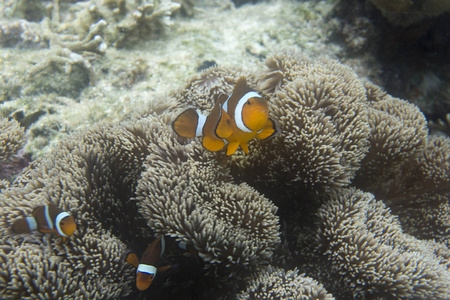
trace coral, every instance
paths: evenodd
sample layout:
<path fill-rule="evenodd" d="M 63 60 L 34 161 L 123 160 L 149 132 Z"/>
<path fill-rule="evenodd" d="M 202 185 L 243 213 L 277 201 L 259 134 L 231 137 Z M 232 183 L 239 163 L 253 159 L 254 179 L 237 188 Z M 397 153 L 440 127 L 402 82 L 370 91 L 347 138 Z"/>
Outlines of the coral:
<path fill-rule="evenodd" d="M 333 271 L 337 272 L 341 275 L 343 282 L 352 292 L 354 298 L 365 299 L 374 297 L 404 299 L 416 298 L 423 299 L 447 299 L 450 288 L 450 272 L 448 268 L 450 252 L 444 245 L 431 241 L 425 241 L 419 240 L 403 232 L 398 220 L 381 201 L 377 201 L 372 194 L 353 189 L 344 189 L 332 195 L 330 201 L 324 204 L 318 214 L 321 224 L 321 229 L 318 235 L 325 253 L 328 257 Z"/>
<path fill-rule="evenodd" d="M 11 158 L 15 156 L 24 146 L 25 142 L 25 134 L 24 130 L 17 121 L 8 119 L 0 116 L 0 163 L 10 162 Z"/>
<path fill-rule="evenodd" d="M 103 291 L 107 291 L 112 298 L 129 294 L 133 274 L 123 258 L 127 246 L 140 249 L 155 235 L 166 234 L 175 236 L 197 249 L 199 255 L 205 262 L 231 264 L 246 266 L 269 257 L 275 244 L 279 242 L 278 219 L 275 215 L 276 207 L 267 199 L 245 184 L 235 185 L 226 170 L 218 171 L 218 166 L 206 150 L 192 144 L 193 151 L 191 155 L 183 151 L 168 124 L 173 115 L 168 112 L 158 116 L 153 115 L 122 125 L 100 125 L 86 132 L 75 134 L 63 141 L 51 155 L 35 162 L 11 185 L 0 194 L 1 213 L 0 218 L 1 245 L 0 256 L 1 269 L 0 290 L 3 295 L 26 297 L 37 295 L 47 299 L 52 292 L 59 297 L 74 295 L 84 298 L 96 299 L 104 297 Z M 33 208 L 51 201 L 75 217 L 78 229 L 65 245 L 60 239 L 35 232 L 30 234 L 14 235 L 9 227 L 15 219 L 30 214 Z M 59 283 L 62 278 L 72 283 L 63 286 Z M 190 182 L 190 188 L 182 189 L 186 179 Z M 190 167 L 191 172 L 186 175 L 184 167 Z M 18 261 L 24 261 L 19 267 L 13 267 Z M 31 277 L 36 278 L 35 283 L 30 283 Z M 151 206 L 159 211 L 150 212 Z"/>
<path fill-rule="evenodd" d="M 415 160 L 405 167 L 388 183 L 375 190 L 378 194 L 385 195 L 385 201 L 399 217 L 407 232 L 412 234 L 417 237 L 427 239 L 434 239 L 450 244 L 450 239 L 449 239 L 450 221 L 448 213 L 450 209 L 450 163 L 450 138 L 446 137 L 430 136 L 423 152 Z"/>
<path fill-rule="evenodd" d="M 128 283 L 133 280 L 133 275 L 131 268 L 119 260 L 125 249 L 123 244 L 107 232 L 95 232 L 91 229 L 70 240 L 69 244 L 62 244 L 48 235 L 34 236 L 25 239 L 12 236 L 1 236 L 0 263 L 2 267 L 0 273 L 0 294 L 3 299 L 32 298 L 38 297 L 44 299 L 56 298 L 85 299 L 102 299 L 107 295 L 112 298 L 127 295 L 130 291 Z"/>
<path fill-rule="evenodd" d="M 424 115 L 413 105 L 389 95 L 372 83 L 365 82 L 347 67 L 332 59 L 307 57 L 293 49 L 273 53 L 257 71 L 238 67 L 213 67 L 191 77 L 185 87 L 155 99 L 153 91 L 140 95 L 139 84 L 150 90 L 156 64 L 147 56 L 134 57 L 131 64 L 102 69 L 102 76 L 117 71 L 118 81 L 88 89 L 91 94 L 78 102 L 103 98 L 109 88 L 115 92 L 131 87 L 136 88 L 133 94 L 121 94 L 108 103 L 109 112 L 115 108 L 117 98 L 128 104 L 132 96 L 151 99 L 140 114 L 121 124 L 101 124 L 70 136 L 54 146 L 52 154 L 35 161 L 11 183 L 0 180 L 0 298 L 101 298 L 136 297 L 132 268 L 122 257 L 131 249 L 139 255 L 156 236 L 165 235 L 168 249 L 160 262 L 175 267 L 158 275 L 151 288 L 139 296 L 143 298 L 174 299 L 210 299 L 235 298 L 238 290 L 240 298 L 295 297 L 331 299 L 333 295 L 342 298 L 418 298 L 443 299 L 449 288 L 449 204 L 450 140 L 446 137 L 428 136 Z M 230 94 L 240 76 L 246 77 L 248 84 L 270 101 L 270 114 L 282 131 L 270 141 L 252 141 L 250 154 L 226 157 L 224 153 L 206 151 L 197 139 L 186 140 L 175 135 L 170 124 L 179 113 L 190 106 L 207 113 L 221 94 Z M 12 221 L 32 213 L 34 207 L 51 202 L 74 215 L 79 228 L 65 245 L 60 238 L 36 232 L 18 235 L 11 232 Z M 87 77 L 89 56 L 101 54 L 90 50 L 71 50 L 56 44 L 48 53 L 59 55 L 30 71 L 29 80 L 56 80 L 44 75 L 72 70 Z M 118 21 L 136 9 L 128 1 L 102 1 Z M 78 35 L 90 37 L 74 39 L 90 49 L 89 41 L 95 41 L 95 32 L 107 35 L 108 26 L 94 18 L 100 28 Z M 27 120 L 26 107 L 16 111 L 9 108 L 7 113 L 29 125 L 46 110 L 40 109 Z M 36 95 L 31 92 L 25 95 L 29 102 L 55 97 L 65 106 L 62 96 Z M 122 60 L 121 51 L 111 50 L 98 61 Z M 33 127 L 29 134 L 45 136 L 47 128 Z M 188 245 L 189 254 L 176 245 L 181 241 Z M 86 6 L 97 2 L 86 1 L 75 5 Z M 64 123 L 53 122 L 55 132 Z M 62 39 L 66 46 L 72 39 Z"/>
<path fill-rule="evenodd" d="M 103 55 L 105 54 L 107 47 L 103 37 L 105 33 L 105 29 L 108 23 L 102 19 L 96 23 L 91 25 L 87 34 L 83 39 L 74 41 L 66 40 L 60 40 L 57 35 L 53 35 L 53 44 L 57 45 L 63 48 L 67 48 L 71 51 L 77 53 L 81 53 L 88 52 Z"/>
<path fill-rule="evenodd" d="M 164 27 L 171 24 L 170 15 L 181 7 L 179 3 L 166 0 L 152 2 L 144 2 L 137 6 L 135 11 L 125 17 L 121 22 L 117 24 L 117 37 L 114 42 L 115 47 L 130 47 L 140 40 L 149 38 L 158 34 L 162 31 Z"/>
<path fill-rule="evenodd" d="M 302 274 L 298 274 L 297 270 L 293 270 L 286 271 L 282 269 L 269 266 L 254 277 L 249 283 L 247 289 L 239 294 L 236 298 L 241 300 L 248 299 L 303 299 L 307 300 L 326 299 L 334 299 L 334 297 L 326 291 L 322 284 L 319 283 L 315 280 Z"/>
<path fill-rule="evenodd" d="M 0 46 L 3 47 L 31 48 L 44 48 L 48 47 L 48 41 L 39 30 L 36 25 L 25 20 L 16 20 L 6 23 L 0 24 Z"/>
<path fill-rule="evenodd" d="M 176 141 L 174 134 L 170 128 L 161 124 L 158 128 L 153 129 L 154 138 L 149 150 L 150 154 L 146 159 L 147 163 L 136 191 L 140 212 L 148 221 L 148 225 L 159 235 L 166 234 L 193 246 L 204 261 L 210 263 L 218 263 L 248 265 L 268 258 L 279 241 L 279 231 L 278 219 L 275 215 L 277 209 L 271 202 L 245 183 L 235 185 L 226 169 L 217 164 L 210 153 L 197 143 L 193 143 L 183 146 Z"/>
<path fill-rule="evenodd" d="M 30 0 L 12 0 L 12 7 L 10 13 L 9 11 L 10 16 L 17 18 L 25 19 L 28 21 L 37 22 L 41 21 L 44 17 L 47 11 L 45 6 L 45 2 Z M 52 2 L 58 2 L 57 0 Z"/>
<path fill-rule="evenodd" d="M 0 285 L 2 294 L 14 298 L 32 297 L 38 295 L 45 299 L 53 296 L 96 299 L 104 298 L 105 293 L 112 298 L 129 294 L 133 277 L 132 267 L 121 258 L 128 245 L 134 245 L 130 240 L 132 236 L 148 237 L 139 225 L 144 224 L 135 207 L 129 200 L 139 175 L 139 171 L 146 153 L 146 143 L 141 141 L 142 132 L 136 130 L 132 133 L 119 126 L 100 126 L 83 134 L 74 135 L 60 144 L 53 154 L 36 162 L 7 189 L 0 196 L 1 209 L 0 218 L 1 245 L 0 262 L 2 271 Z M 17 218 L 30 214 L 34 207 L 44 204 L 50 201 L 75 216 L 78 228 L 67 244 L 63 244 L 61 239 L 38 233 L 16 235 L 11 232 L 11 224 Z"/>
<path fill-rule="evenodd" d="M 288 50 L 277 53 L 268 58 L 266 62 L 268 68 L 260 74 L 259 87 L 270 100 L 270 115 L 279 122 L 280 134 L 271 140 L 259 142 L 258 149 L 247 157 L 237 156 L 234 174 L 241 174 L 242 178 L 250 177 L 265 185 L 300 186 L 323 188 L 332 188 L 349 185 L 368 149 L 368 140 L 369 128 L 365 103 L 366 99 L 364 86 L 353 71 L 334 60 L 324 58 L 313 60 L 295 51 Z"/>
<path fill-rule="evenodd" d="M 82 90 L 89 85 L 95 85 L 97 81 L 97 76 L 90 61 L 82 56 L 69 50 L 68 48 L 57 49 L 54 54 L 51 54 L 32 67 L 28 73 L 28 79 L 31 83 L 30 89 L 36 92 L 45 93 L 55 92 L 61 95 L 68 95 L 74 97 L 78 97 Z M 67 75 L 61 77 L 61 73 Z"/>
<path fill-rule="evenodd" d="M 380 185 L 384 185 L 389 184 L 393 177 L 406 166 L 416 159 L 423 151 L 427 141 L 427 136 L 428 132 L 426 119 L 417 106 L 406 101 L 390 96 L 372 83 L 366 82 L 365 84 L 367 92 L 370 133 L 369 137 L 370 145 L 370 149 L 367 155 L 362 162 L 356 181 L 367 190 L 372 191 L 381 190 Z"/>

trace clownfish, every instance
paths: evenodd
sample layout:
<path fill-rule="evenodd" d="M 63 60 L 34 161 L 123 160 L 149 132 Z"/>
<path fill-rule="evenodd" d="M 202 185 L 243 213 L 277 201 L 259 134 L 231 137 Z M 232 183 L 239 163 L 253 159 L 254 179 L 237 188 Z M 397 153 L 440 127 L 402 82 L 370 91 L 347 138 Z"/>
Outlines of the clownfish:
<path fill-rule="evenodd" d="M 43 233 L 54 233 L 58 236 L 62 237 L 64 241 L 76 231 L 76 224 L 74 218 L 68 213 L 63 211 L 54 204 L 52 203 L 47 205 L 37 207 L 34 209 L 31 217 L 27 217 L 17 220 L 13 223 L 12 228 L 15 233 L 28 233 L 32 231 L 37 230 Z"/>
<path fill-rule="evenodd" d="M 152 283 L 155 277 L 157 272 L 162 272 L 168 270 L 173 266 L 169 266 L 157 267 L 155 266 L 159 261 L 165 250 L 165 243 L 164 236 L 156 239 L 148 246 L 140 260 L 138 259 L 136 254 L 132 252 L 127 254 L 126 261 L 136 267 L 137 267 L 136 276 L 136 285 L 139 290 L 143 291 L 147 289 Z"/>
<path fill-rule="evenodd" d="M 277 127 L 275 122 L 269 118 L 269 110 L 267 101 L 249 87 L 247 85 L 245 78 L 241 77 L 237 82 L 232 93 L 228 98 L 224 95 L 220 96 L 211 112 L 208 116 L 201 114 L 192 108 L 185 111 L 178 116 L 172 124 L 174 130 L 179 136 L 190 138 L 198 136 L 203 136 L 203 146 L 210 151 L 217 151 L 221 149 L 225 146 L 224 140 L 228 141 L 227 151 L 227 155 L 233 154 L 240 146 L 247 155 L 248 153 L 248 142 L 255 137 L 262 140 L 266 139 L 275 135 L 278 131 Z"/>

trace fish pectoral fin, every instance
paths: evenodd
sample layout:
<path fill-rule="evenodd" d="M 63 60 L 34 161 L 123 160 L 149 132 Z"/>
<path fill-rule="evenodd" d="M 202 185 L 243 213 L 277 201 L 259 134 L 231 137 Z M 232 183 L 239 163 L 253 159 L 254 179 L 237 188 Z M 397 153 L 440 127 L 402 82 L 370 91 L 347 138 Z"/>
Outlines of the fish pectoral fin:
<path fill-rule="evenodd" d="M 137 256 L 134 252 L 131 252 L 127 254 L 125 258 L 125 261 L 129 263 L 137 268 L 139 264 L 139 260 Z"/>
<path fill-rule="evenodd" d="M 158 267 L 157 271 L 159 272 L 163 272 L 168 270 L 172 268 L 172 265 L 168 265 L 166 266 Z"/>
<path fill-rule="evenodd" d="M 49 233 L 56 232 L 54 231 L 56 230 L 45 227 L 41 227 L 37 230 L 43 233 Z"/>
<path fill-rule="evenodd" d="M 225 144 L 223 140 L 221 139 L 214 138 L 209 136 L 204 136 L 203 141 L 202 143 L 205 148 L 211 151 L 217 151 L 221 150 L 224 146 Z"/>
<path fill-rule="evenodd" d="M 235 153 L 235 152 L 238 148 L 239 147 L 239 143 L 237 141 L 233 141 L 228 144 L 227 151 L 227 156 L 228 156 Z"/>
<path fill-rule="evenodd" d="M 276 131 L 271 128 L 265 128 L 260 132 L 258 133 L 256 137 L 259 139 L 263 140 L 268 138 L 272 136 L 274 133 Z"/>
<path fill-rule="evenodd" d="M 257 134 L 257 138 L 262 140 L 270 138 L 274 136 L 279 133 L 277 123 L 270 119 L 269 119 L 261 131 Z"/>
<path fill-rule="evenodd" d="M 231 119 L 229 115 L 227 114 L 223 108 L 221 108 L 222 114 L 221 112 L 221 117 L 217 125 L 215 132 L 217 136 L 223 139 L 225 139 L 229 137 L 233 133 L 231 125 Z"/>
<path fill-rule="evenodd" d="M 196 135 L 197 126 L 199 118 L 199 115 L 195 109 L 191 108 L 182 113 L 173 121 L 172 126 L 175 132 L 182 137 L 191 138 L 195 137 Z"/>

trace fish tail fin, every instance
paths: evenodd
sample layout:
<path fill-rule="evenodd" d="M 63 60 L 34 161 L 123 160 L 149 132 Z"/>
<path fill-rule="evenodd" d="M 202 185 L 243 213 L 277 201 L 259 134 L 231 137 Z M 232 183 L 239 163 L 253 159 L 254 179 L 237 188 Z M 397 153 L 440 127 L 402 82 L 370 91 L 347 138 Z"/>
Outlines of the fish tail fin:
<path fill-rule="evenodd" d="M 223 140 L 207 136 L 205 136 L 202 143 L 205 148 L 211 151 L 217 151 L 221 150 L 224 146 L 225 144 Z"/>
<path fill-rule="evenodd" d="M 200 116 L 198 112 L 195 109 L 191 108 L 182 113 L 176 118 L 172 124 L 174 131 L 179 135 L 183 137 L 190 138 L 197 136 L 197 129 Z"/>
<path fill-rule="evenodd" d="M 258 133 L 256 137 L 259 139 L 263 140 L 271 138 L 275 136 L 279 133 L 279 126 L 277 122 L 269 118 L 267 122 L 261 131 L 259 132 Z"/>
<path fill-rule="evenodd" d="M 217 125 L 216 130 L 215 132 L 217 136 L 223 139 L 225 139 L 229 137 L 233 133 L 231 125 L 231 119 L 229 115 L 227 114 L 223 108 L 221 108 L 221 116 Z"/>
<path fill-rule="evenodd" d="M 231 154 L 235 153 L 235 152 L 239 146 L 239 143 L 237 141 L 233 141 L 228 144 L 227 151 L 227 156 L 231 155 Z"/>

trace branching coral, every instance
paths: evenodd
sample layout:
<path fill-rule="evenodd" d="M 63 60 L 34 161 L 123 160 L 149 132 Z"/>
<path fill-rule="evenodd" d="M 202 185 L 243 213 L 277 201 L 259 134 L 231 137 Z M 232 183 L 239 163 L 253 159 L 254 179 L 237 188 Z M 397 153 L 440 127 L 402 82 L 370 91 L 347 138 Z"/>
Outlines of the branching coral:
<path fill-rule="evenodd" d="M 421 299 L 446 299 L 450 288 L 450 272 L 448 268 L 450 252 L 444 245 L 430 241 L 422 241 L 403 233 L 399 221 L 382 202 L 375 199 L 372 194 L 366 193 L 353 189 L 339 191 L 333 195 L 328 203 L 324 204 L 318 215 L 322 224 L 321 229 L 318 236 L 334 270 L 341 275 L 345 284 L 350 288 L 355 298 L 382 297 L 392 297 L 398 299 L 416 298 Z"/>
<path fill-rule="evenodd" d="M 302 274 L 298 274 L 297 270 L 291 270 L 287 271 L 269 266 L 258 274 L 248 285 L 247 289 L 238 295 L 237 299 L 300 299 L 309 300 L 325 299 L 330 300 L 335 298 L 332 295 L 328 293 L 322 285 L 313 279 Z"/>
<path fill-rule="evenodd" d="M 137 41 L 148 38 L 161 32 L 165 26 L 170 25 L 170 17 L 172 13 L 180 8 L 180 4 L 179 3 L 166 0 L 160 1 L 144 2 L 138 6 L 135 11 L 122 20 L 117 26 L 117 37 L 114 43 L 115 47 L 130 47 Z"/>
<path fill-rule="evenodd" d="M 48 41 L 36 27 L 36 25 L 26 21 L 27 20 L 17 20 L 8 23 L 4 23 L 0 24 L 0 46 L 5 47 L 10 47 L 27 48 L 32 47 L 39 48 L 48 47 Z"/>
<path fill-rule="evenodd" d="M 52 35 L 53 39 L 53 43 L 63 48 L 67 48 L 71 51 L 78 53 L 82 53 L 87 52 L 104 55 L 106 51 L 107 47 L 103 37 L 105 33 L 105 29 L 107 25 L 106 21 L 101 19 L 98 22 L 91 25 L 87 34 L 83 39 L 74 41 L 64 41 L 58 40 L 58 36 Z"/>

